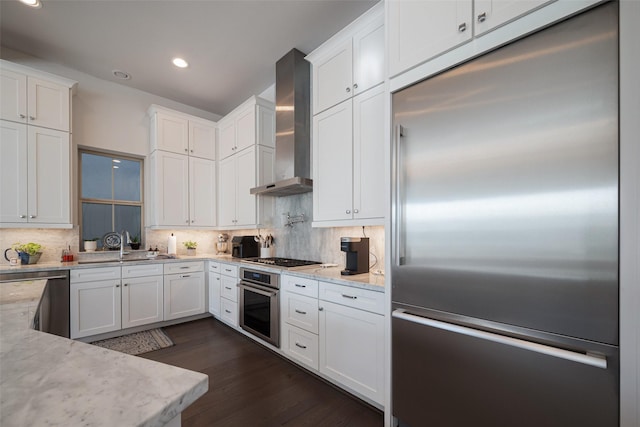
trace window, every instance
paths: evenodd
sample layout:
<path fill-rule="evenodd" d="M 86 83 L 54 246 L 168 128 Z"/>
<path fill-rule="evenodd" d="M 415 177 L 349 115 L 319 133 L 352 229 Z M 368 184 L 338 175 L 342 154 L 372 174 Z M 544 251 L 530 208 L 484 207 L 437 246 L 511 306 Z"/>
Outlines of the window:
<path fill-rule="evenodd" d="M 85 151 L 80 151 L 80 186 L 81 240 L 89 240 L 98 238 L 98 248 L 102 248 L 102 237 L 109 232 L 127 230 L 132 237 L 136 236 L 141 237 L 143 208 L 142 197 L 142 161 L 137 159 Z"/>

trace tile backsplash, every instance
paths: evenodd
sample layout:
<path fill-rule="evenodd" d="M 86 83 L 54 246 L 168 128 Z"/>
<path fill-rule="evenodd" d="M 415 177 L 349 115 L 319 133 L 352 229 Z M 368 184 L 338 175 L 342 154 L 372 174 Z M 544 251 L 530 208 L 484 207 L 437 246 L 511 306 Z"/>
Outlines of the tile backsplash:
<path fill-rule="evenodd" d="M 344 267 L 345 255 L 340 249 L 340 237 L 361 237 L 365 235 L 370 238 L 370 264 L 373 270 L 384 269 L 384 259 L 385 235 L 383 226 L 354 227 L 312 228 L 312 192 L 299 195 L 276 198 L 274 224 L 271 228 L 227 231 L 177 229 L 179 230 L 145 230 L 142 249 L 156 247 L 162 252 L 166 252 L 168 238 L 173 232 L 177 239 L 177 250 L 179 255 L 187 255 L 183 242 L 189 240 L 198 242 L 197 253 L 204 254 L 215 254 L 217 238 L 220 233 L 225 233 L 230 236 L 228 253 L 231 251 L 231 237 L 235 235 L 264 235 L 271 234 L 274 238 L 274 256 L 319 261 L 325 263 L 334 263 Z M 0 229 L 0 248 L 5 249 L 17 242 L 25 243 L 34 242 L 42 244 L 44 248 L 42 262 L 59 261 L 62 250 L 70 246 L 74 253 L 78 253 L 79 239 L 79 229 L 75 226 L 72 230 L 48 229 Z M 304 214 L 305 221 L 285 226 L 287 213 L 293 217 Z"/>

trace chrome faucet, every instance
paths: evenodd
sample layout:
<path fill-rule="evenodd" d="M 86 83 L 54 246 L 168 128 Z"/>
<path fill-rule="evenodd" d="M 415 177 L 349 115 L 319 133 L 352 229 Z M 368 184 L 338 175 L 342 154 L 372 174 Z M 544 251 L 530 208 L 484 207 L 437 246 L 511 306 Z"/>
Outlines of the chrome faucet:
<path fill-rule="evenodd" d="M 124 246 L 130 244 L 130 235 L 128 231 L 127 230 L 123 230 L 121 231 L 120 240 L 120 249 L 119 260 L 122 261 L 124 257 L 124 255 L 126 255 L 129 253 L 124 251 Z"/>

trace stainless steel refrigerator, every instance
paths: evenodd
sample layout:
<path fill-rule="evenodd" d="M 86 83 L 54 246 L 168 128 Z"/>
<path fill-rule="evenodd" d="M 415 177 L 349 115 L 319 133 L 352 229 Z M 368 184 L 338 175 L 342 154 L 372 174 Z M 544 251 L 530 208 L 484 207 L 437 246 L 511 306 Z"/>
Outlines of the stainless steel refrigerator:
<path fill-rule="evenodd" d="M 602 5 L 393 94 L 394 140 L 392 234 L 392 410 L 402 426 L 466 427 L 471 426 L 618 427 L 619 376 L 618 301 L 618 5 L 614 2 Z"/>

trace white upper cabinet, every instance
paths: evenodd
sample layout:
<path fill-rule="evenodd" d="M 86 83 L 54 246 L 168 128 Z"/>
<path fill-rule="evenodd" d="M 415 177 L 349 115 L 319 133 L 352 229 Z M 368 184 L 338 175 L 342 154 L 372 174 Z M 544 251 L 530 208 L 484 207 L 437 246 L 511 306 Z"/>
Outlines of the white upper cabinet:
<path fill-rule="evenodd" d="M 482 34 L 515 19 L 555 0 L 475 0 L 474 4 L 475 36 L 482 35 Z"/>
<path fill-rule="evenodd" d="M 0 119 L 69 132 L 71 131 L 70 118 L 72 90 L 76 83 L 70 80 L 40 72 L 26 67 L 21 66 L 2 60 L 0 64 Z"/>
<path fill-rule="evenodd" d="M 317 114 L 353 96 L 363 92 L 375 86 L 384 81 L 384 18 L 382 4 L 375 6 L 335 36 L 305 58 L 312 63 L 313 97 L 313 112 Z"/>
<path fill-rule="evenodd" d="M 388 51 L 390 76 L 394 76 L 437 55 L 454 48 L 472 39 L 473 34 L 472 21 L 472 0 L 431 0 L 419 1 L 389 0 L 388 5 Z"/>
<path fill-rule="evenodd" d="M 238 152 L 257 144 L 273 148 L 275 147 L 275 108 L 272 102 L 253 96 L 243 103 L 222 119 L 219 122 L 219 158 L 224 159 Z"/>
<path fill-rule="evenodd" d="M 148 111 L 151 118 L 151 130 L 150 151 L 160 150 L 212 160 L 215 160 L 216 138 L 216 123 L 157 106 L 153 104 Z"/>
<path fill-rule="evenodd" d="M 190 226 L 216 226 L 216 170 L 214 161 L 193 157 L 189 157 L 189 210 Z"/>

